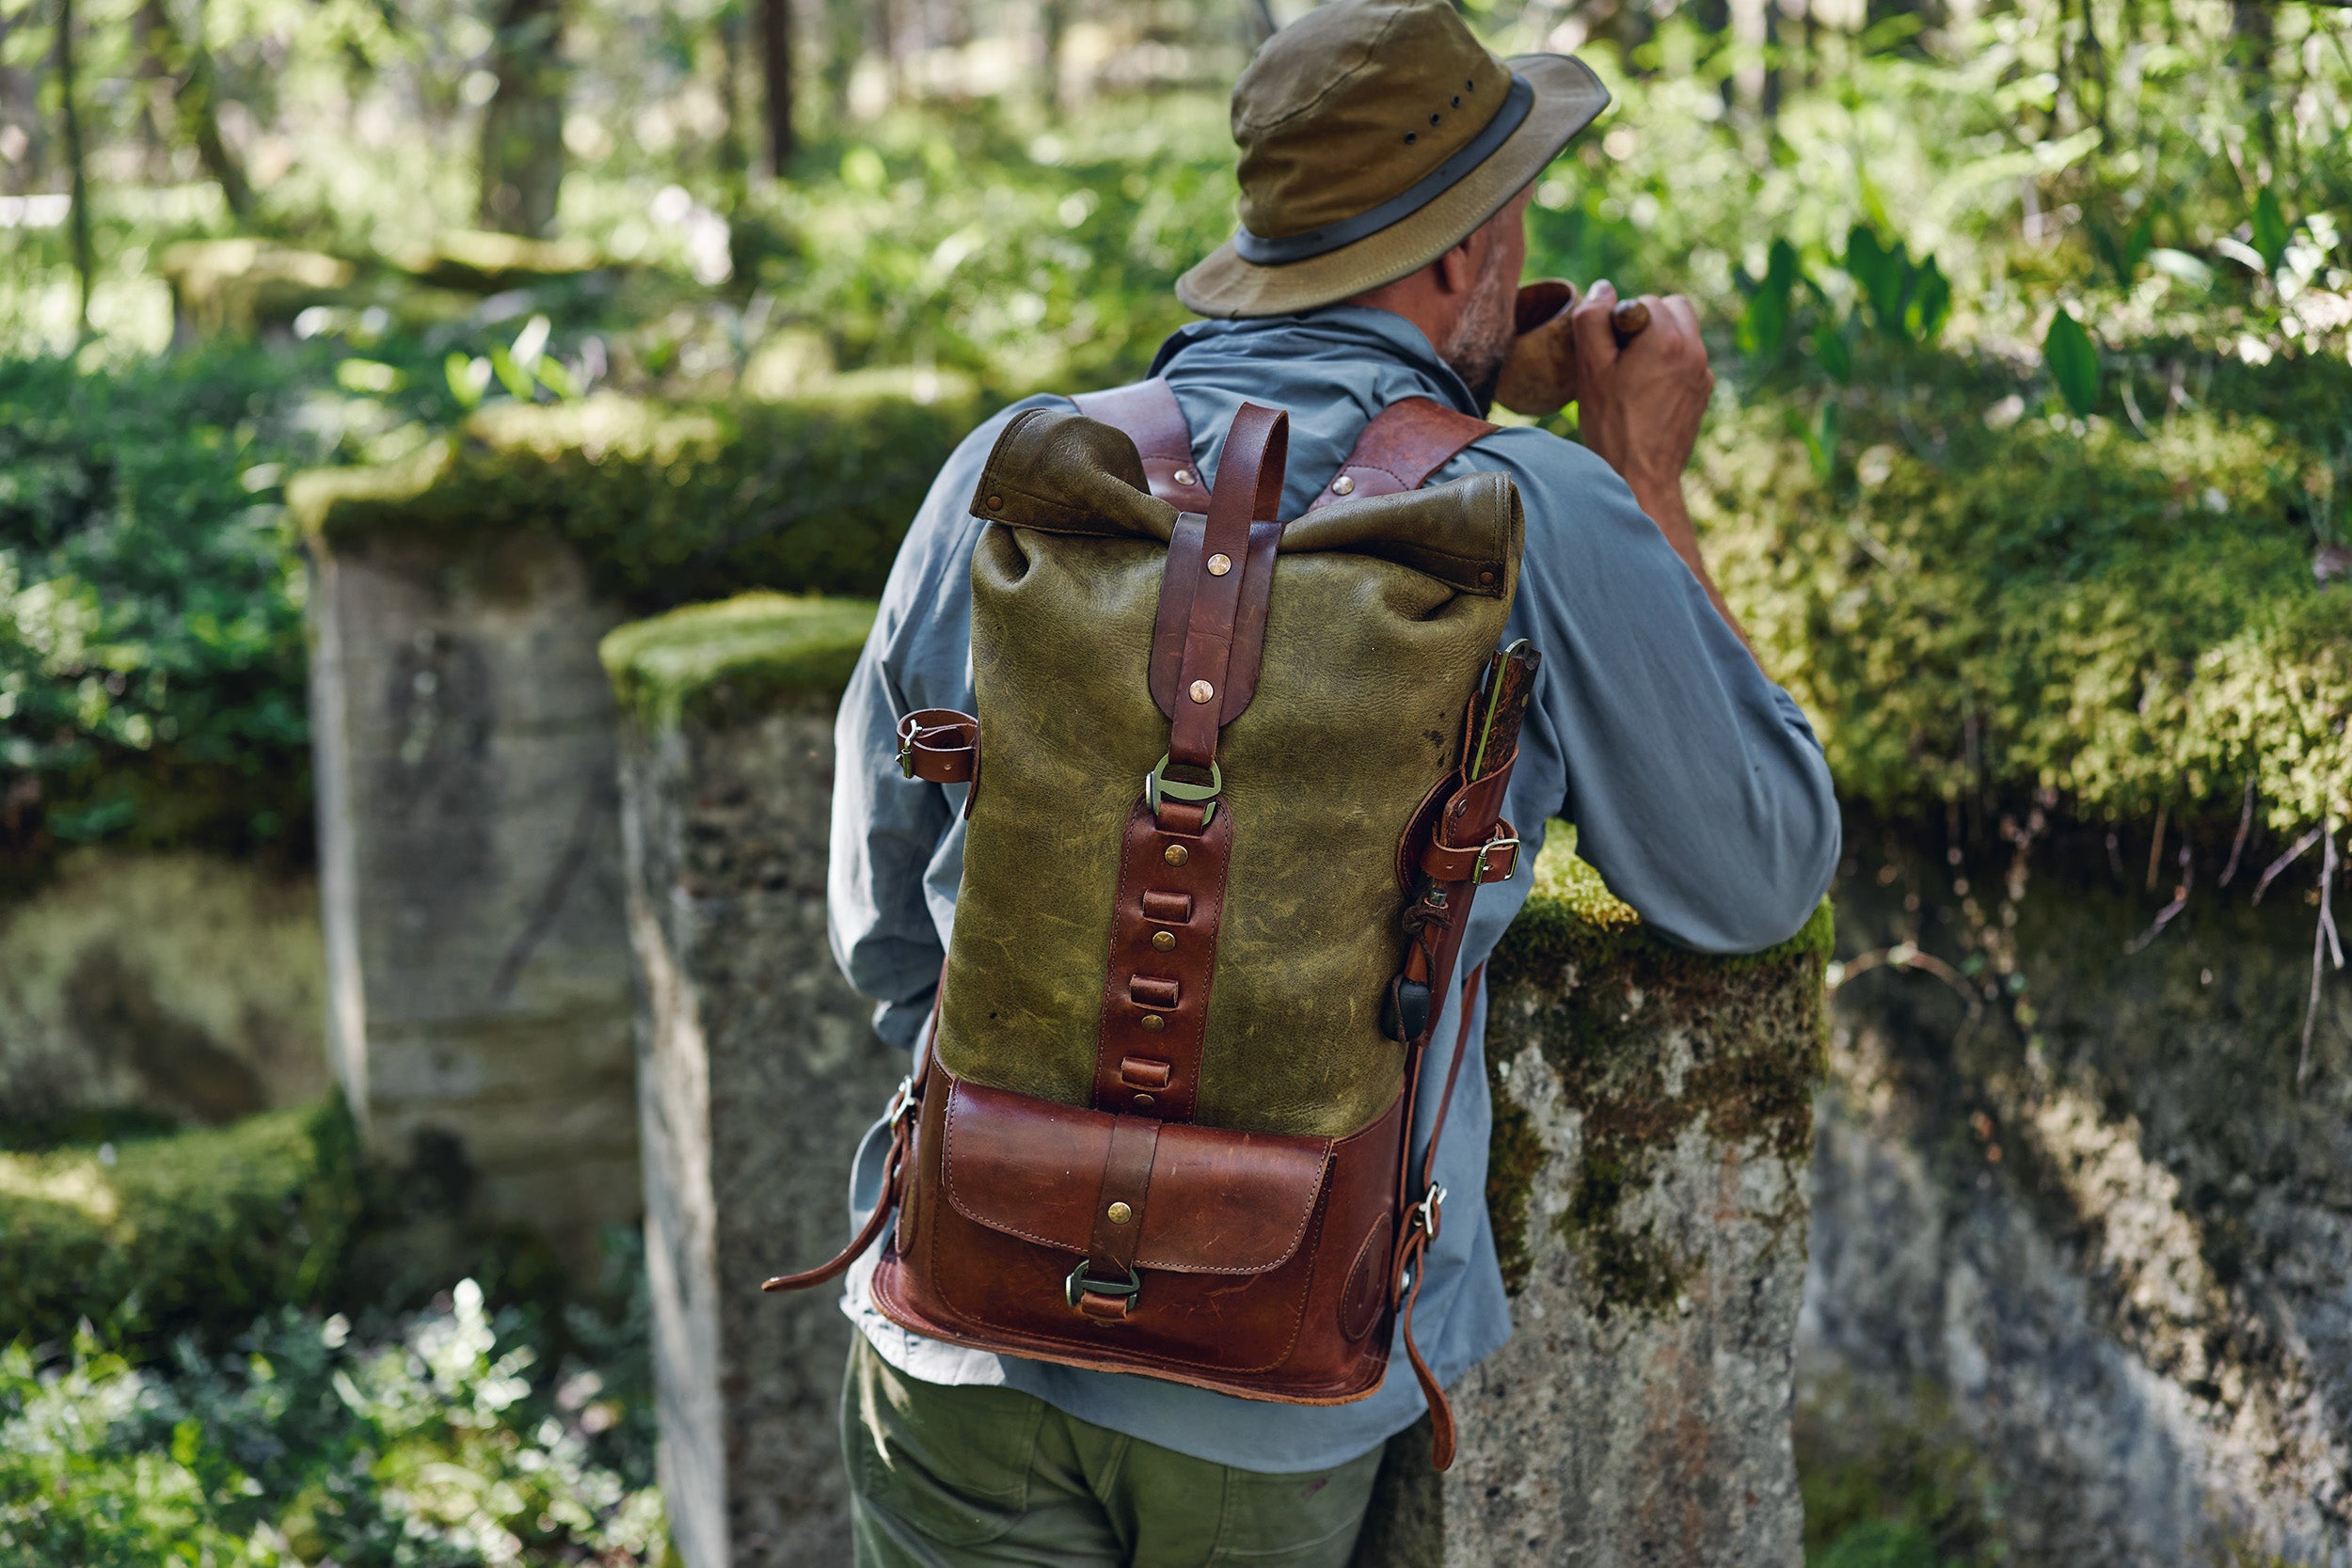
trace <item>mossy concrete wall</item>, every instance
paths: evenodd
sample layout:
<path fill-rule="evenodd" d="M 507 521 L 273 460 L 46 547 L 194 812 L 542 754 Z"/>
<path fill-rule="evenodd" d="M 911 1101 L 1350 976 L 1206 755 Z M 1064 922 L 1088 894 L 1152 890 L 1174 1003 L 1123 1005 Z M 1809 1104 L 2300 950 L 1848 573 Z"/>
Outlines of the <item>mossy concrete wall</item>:
<path fill-rule="evenodd" d="M 1823 1053 L 1821 975 L 1831 932 L 1826 906 L 1796 939 L 1765 956 L 1729 960 L 1699 958 L 1651 939 L 1565 848 L 1566 830 L 1555 823 L 1536 892 L 1495 956 L 1486 1060 L 1495 1110 L 1487 1198 L 1516 1323 L 1513 1340 L 1452 1390 L 1462 1443 L 1454 1466 L 1441 1478 L 1428 1472 L 1425 1424 L 1391 1444 L 1357 1568 L 1484 1568 L 1487 1564 L 1797 1564 L 1803 1523 L 1790 1443 L 1792 1345 L 1805 1265 L 1812 1098 Z"/>
<path fill-rule="evenodd" d="M 1835 997 L 1832 1083 L 1821 1101 L 1812 1273 L 1802 1339 L 1804 1385 L 1818 1402 L 1899 1424 L 1956 1424 L 1977 1450 L 2009 1561 L 2026 1568 L 2117 1564 L 2346 1564 L 2352 1556 L 2352 988 L 2328 975 L 2304 1085 L 2296 1079 L 2312 970 L 2316 850 L 2253 905 L 2250 865 L 2225 890 L 2208 873 L 2174 922 L 2134 952 L 2172 884 L 2150 894 L 2141 874 L 2151 829 L 2127 827 L 2112 860 L 2092 831 L 2078 847 L 1955 850 L 1914 827 L 1857 829 L 1840 903 L 1840 945 L 1850 960 L 1913 943 L 1950 971 L 1857 966 Z M 2229 847 L 2226 832 L 2194 858 L 2218 867 Z"/>
<path fill-rule="evenodd" d="M 594 590 L 576 548 L 552 533 L 522 527 L 469 538 L 353 531 L 314 538 L 310 598 L 311 701 L 331 1062 L 377 1163 L 422 1167 L 461 1196 L 465 1222 L 534 1230 L 578 1268 L 594 1262 L 597 1231 L 639 1213 L 631 987 L 622 892 L 613 701 L 595 656 L 596 641 L 624 612 Z"/>
<path fill-rule="evenodd" d="M 325 972 L 315 880 L 205 854 L 85 848 L 65 856 L 44 886 L 0 909 L 0 1120 L 42 1122 L 87 1110 L 133 1108 L 170 1119 L 212 1123 L 317 1100 L 329 1083 L 322 1049 Z"/>
<path fill-rule="evenodd" d="M 852 1149 L 907 1067 L 871 1033 L 868 1006 L 842 980 L 827 947 L 825 903 L 835 706 L 873 613 L 868 603 L 759 594 L 677 612 L 615 631 L 603 652 L 624 711 L 623 771 L 631 933 L 644 997 L 638 1032 L 647 1241 L 661 1439 L 660 1468 L 675 1540 L 688 1568 L 775 1568 L 848 1560 L 848 1496 L 834 1433 L 850 1330 L 831 1289 L 775 1298 L 757 1291 L 760 1278 L 828 1258 L 846 1237 L 844 1197 Z"/>

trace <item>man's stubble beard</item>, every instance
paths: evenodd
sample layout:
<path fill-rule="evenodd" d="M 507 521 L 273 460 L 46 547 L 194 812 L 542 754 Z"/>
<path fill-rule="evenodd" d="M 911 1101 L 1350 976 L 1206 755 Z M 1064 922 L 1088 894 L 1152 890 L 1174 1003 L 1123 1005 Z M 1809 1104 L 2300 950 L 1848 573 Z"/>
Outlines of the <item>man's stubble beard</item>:
<path fill-rule="evenodd" d="M 1439 356 L 1467 384 L 1482 413 L 1490 405 L 1516 334 L 1516 285 L 1502 276 L 1503 245 L 1491 245 L 1482 261 L 1469 301 L 1439 350 Z"/>

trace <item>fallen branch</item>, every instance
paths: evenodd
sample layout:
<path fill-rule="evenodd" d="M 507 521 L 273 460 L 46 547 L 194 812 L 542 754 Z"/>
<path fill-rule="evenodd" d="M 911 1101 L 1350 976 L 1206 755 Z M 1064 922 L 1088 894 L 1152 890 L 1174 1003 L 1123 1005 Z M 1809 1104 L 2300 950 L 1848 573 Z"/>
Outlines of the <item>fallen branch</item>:
<path fill-rule="evenodd" d="M 2249 840 L 2256 797 L 2255 780 L 2249 775 L 2240 819 L 2228 862 L 2221 875 L 2217 885 L 2226 887 L 2233 879 L 2240 863 L 2240 858 Z"/>
<path fill-rule="evenodd" d="M 2181 877 L 2171 900 L 2160 910 L 2151 927 L 2137 937 L 2127 942 L 2125 949 L 2127 955 L 2136 954 L 2145 949 L 2169 924 L 2186 907 L 2193 881 L 2193 863 L 2190 844 L 2185 839 L 2178 854 Z"/>

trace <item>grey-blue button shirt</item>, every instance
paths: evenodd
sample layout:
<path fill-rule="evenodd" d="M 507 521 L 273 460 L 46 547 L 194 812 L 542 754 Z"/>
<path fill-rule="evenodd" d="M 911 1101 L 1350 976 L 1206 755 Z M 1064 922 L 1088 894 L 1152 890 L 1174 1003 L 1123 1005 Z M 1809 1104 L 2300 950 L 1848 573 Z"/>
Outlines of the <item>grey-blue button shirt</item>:
<path fill-rule="evenodd" d="M 1529 843 L 1514 879 L 1481 891 L 1461 953 L 1463 974 L 1486 958 L 1527 897 L 1544 823 L 1558 816 L 1579 824 L 1579 851 L 1660 935 L 1702 952 L 1754 952 L 1791 936 L 1824 894 L 1839 851 L 1838 819 L 1820 747 L 1791 698 L 1766 678 L 1615 473 L 1580 444 L 1517 427 L 1479 438 L 1432 479 L 1499 469 L 1517 483 L 1527 514 L 1524 564 L 1504 639 L 1528 638 L 1544 657 L 1504 813 Z M 969 566 L 981 522 L 968 509 L 988 451 L 1015 411 L 1067 403 L 1041 396 L 1006 410 L 971 434 L 940 473 L 899 553 L 838 719 L 829 906 L 833 950 L 850 982 L 879 1002 L 875 1028 L 891 1046 L 909 1049 L 930 1007 L 954 916 L 962 859 L 961 788 L 906 782 L 894 763 L 897 721 L 916 708 L 971 709 Z M 1291 420 L 1283 516 L 1301 515 L 1379 409 L 1412 396 L 1479 413 L 1470 392 L 1412 324 L 1388 311 L 1343 305 L 1298 316 L 1195 324 L 1171 336 L 1155 359 L 1189 422 L 1203 481 L 1214 482 L 1225 431 L 1244 399 L 1286 409 Z M 1375 1396 L 1348 1406 L 1307 1407 L 1243 1401 L 1171 1383 L 987 1355 L 917 1339 L 879 1316 L 865 1298 L 869 1265 L 852 1273 L 843 1306 L 886 1357 L 917 1378 L 1015 1386 L 1078 1418 L 1200 1458 L 1272 1473 L 1329 1468 L 1363 1452 L 1418 1418 L 1424 1402 L 1400 1351 Z M 1453 1196 L 1426 1264 L 1416 1338 L 1440 1382 L 1450 1383 L 1509 1337 L 1509 1309 L 1483 1203 L 1491 1111 L 1481 1059 L 1484 995 L 1438 1154 L 1438 1178 Z M 1414 1160 L 1425 1147 L 1438 1097 L 1421 1095 Z M 1453 1040 L 1459 991 L 1441 1013 L 1435 1038 Z M 1442 1075 L 1448 1052 L 1432 1049 L 1425 1069 Z"/>

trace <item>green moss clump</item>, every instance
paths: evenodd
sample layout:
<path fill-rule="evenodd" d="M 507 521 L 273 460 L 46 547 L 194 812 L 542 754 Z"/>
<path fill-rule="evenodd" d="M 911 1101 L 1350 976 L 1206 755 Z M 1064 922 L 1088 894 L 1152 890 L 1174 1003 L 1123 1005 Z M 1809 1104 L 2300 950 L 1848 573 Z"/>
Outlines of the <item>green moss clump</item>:
<path fill-rule="evenodd" d="M 527 529 L 550 529 L 577 545 L 599 590 L 642 612 L 755 589 L 859 595 L 878 594 L 898 544 L 943 463 L 976 419 L 970 402 L 930 402 L 852 388 L 797 402 L 678 407 L 606 394 L 552 405 L 493 403 L 405 462 L 379 468 L 312 470 L 288 483 L 287 501 L 307 533 L 332 551 L 363 550 L 375 539 L 407 537 L 485 547 Z"/>
<path fill-rule="evenodd" d="M 2207 390 L 2205 408 L 2150 422 L 2147 436 L 2100 420 L 2082 431 L 2030 415 L 1998 430 L 1985 420 L 2007 388 L 1960 365 L 1931 366 L 1914 386 L 1840 395 L 1845 457 L 1826 483 L 1787 424 L 1800 410 L 1769 396 L 1720 425 L 1705 454 L 1699 508 L 1711 557 L 1769 665 L 1817 719 L 1843 794 L 1892 814 L 1992 792 L 2059 791 L 2091 817 L 2233 812 L 2251 779 L 2278 830 L 2352 812 L 2352 591 L 2314 581 L 2313 551 L 2341 518 L 2335 474 L 2342 401 L 2352 393 L 2344 367 L 2297 362 L 2302 410 L 2254 395 L 2270 383 L 2244 370 Z"/>
<path fill-rule="evenodd" d="M 690 710 L 705 715 L 748 711 L 798 692 L 836 698 L 847 683 L 876 613 L 873 602 L 754 593 L 713 604 L 692 606 L 617 628 L 601 642 L 599 654 L 623 708 L 649 730 L 674 728 Z"/>
<path fill-rule="evenodd" d="M 228 1127 L 39 1153 L 0 1153 L 0 1342 L 64 1340 L 86 1317 L 115 1338 L 194 1331 L 231 1333 L 281 1304 L 314 1301 L 332 1280 L 360 1207 L 357 1137 L 339 1101 L 320 1106 L 266 1113 Z"/>
<path fill-rule="evenodd" d="M 1490 1010 L 1487 1061 L 1494 1108 L 1486 1196 L 1507 1286 L 1521 1287 L 1532 1262 L 1526 1231 L 1534 1186 L 1546 1155 L 1532 1118 L 1511 1092 L 1508 1064 L 1533 1043 L 1557 1076 L 1563 1102 L 1581 1113 L 1580 1168 L 1557 1227 L 1583 1257 L 1602 1313 L 1668 1311 L 1682 1292 L 1685 1270 L 1674 1248 L 1649 1223 L 1629 1224 L 1622 1212 L 1686 1128 L 1699 1122 L 1714 1138 L 1794 1163 L 1807 1158 L 1812 1141 L 1811 1093 L 1822 1069 L 1826 1042 L 1821 977 L 1834 937 L 1833 913 L 1825 901 L 1794 937 L 1761 954 L 1717 958 L 1676 948 L 1648 931 L 1591 867 L 1574 857 L 1574 830 L 1555 821 L 1536 868 L 1536 889 L 1498 949 L 1489 968 L 1498 1005 Z M 1538 1000 L 1533 1009 L 1502 1005 L 1506 991 Z"/>

